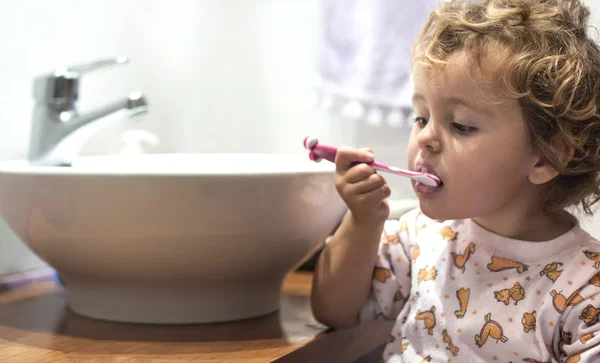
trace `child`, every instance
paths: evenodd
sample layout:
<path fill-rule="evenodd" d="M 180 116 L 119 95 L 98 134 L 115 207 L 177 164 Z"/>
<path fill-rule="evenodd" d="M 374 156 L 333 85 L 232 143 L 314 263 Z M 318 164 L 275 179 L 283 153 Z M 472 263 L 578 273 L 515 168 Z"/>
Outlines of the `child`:
<path fill-rule="evenodd" d="M 390 211 L 385 201 L 391 192 L 384 179 L 365 163 L 374 159 L 370 149 L 341 148 L 336 156 L 337 188 L 350 211 L 322 253 L 316 268 L 312 299 L 313 312 L 320 321 L 335 328 L 344 328 L 375 319 L 396 320 L 382 357 L 385 362 L 600 362 L 600 243 L 581 229 L 577 219 L 565 209 L 578 206 L 589 215 L 600 194 L 600 50 L 586 34 L 589 11 L 577 0 L 485 0 L 481 2 L 453 1 L 433 13 L 414 49 L 414 105 L 416 116 L 408 147 L 408 166 L 413 170 L 431 173 L 443 180 L 439 188 L 412 182 L 421 207 L 402 216 L 399 221 L 386 221 Z"/>

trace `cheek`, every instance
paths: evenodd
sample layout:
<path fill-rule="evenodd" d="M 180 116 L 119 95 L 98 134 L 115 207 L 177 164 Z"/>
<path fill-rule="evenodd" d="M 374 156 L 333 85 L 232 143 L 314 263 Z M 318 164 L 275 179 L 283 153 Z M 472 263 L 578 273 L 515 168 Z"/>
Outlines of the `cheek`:
<path fill-rule="evenodd" d="M 419 150 L 418 142 L 417 144 L 414 128 L 410 135 L 408 142 L 407 151 L 407 156 L 409 168 L 414 166 L 414 160 L 415 160 Z"/>
<path fill-rule="evenodd" d="M 471 195 L 475 195 L 479 194 L 481 190 L 490 190 L 495 179 L 495 177 L 486 172 L 485 167 L 479 160 L 468 160 L 463 159 L 451 166 L 451 172 L 452 180 L 447 180 L 453 184 L 448 183 L 449 186 L 452 186 L 453 194 L 457 194 L 461 196 Z"/>
<path fill-rule="evenodd" d="M 523 183 L 527 181 L 528 170 L 527 163 L 523 158 L 523 154 L 518 150 L 512 150 L 509 152 L 498 152 L 502 149 L 494 149 L 481 153 L 475 153 L 471 154 L 467 157 L 460 158 L 453 163 L 452 167 L 457 189 L 469 194 L 476 194 L 489 195 L 491 189 L 501 194 L 504 190 L 510 193 L 516 188 L 522 187 Z"/>

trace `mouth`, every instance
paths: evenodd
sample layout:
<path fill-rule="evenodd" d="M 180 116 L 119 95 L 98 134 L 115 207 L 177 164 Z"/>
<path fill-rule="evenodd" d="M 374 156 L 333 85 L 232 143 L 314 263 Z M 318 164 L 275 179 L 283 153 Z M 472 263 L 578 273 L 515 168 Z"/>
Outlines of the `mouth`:
<path fill-rule="evenodd" d="M 428 174 L 434 176 L 439 179 L 440 183 L 436 188 L 441 188 L 444 184 L 442 179 L 438 173 L 432 168 L 426 165 L 422 164 L 418 164 L 416 168 L 415 169 L 416 172 Z"/>

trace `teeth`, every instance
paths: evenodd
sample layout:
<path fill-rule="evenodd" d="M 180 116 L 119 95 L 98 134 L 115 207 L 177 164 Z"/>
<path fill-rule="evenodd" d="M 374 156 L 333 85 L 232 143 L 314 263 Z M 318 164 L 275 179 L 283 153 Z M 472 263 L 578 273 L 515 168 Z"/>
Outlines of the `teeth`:
<path fill-rule="evenodd" d="M 419 172 L 423 173 L 430 174 L 436 177 L 440 180 L 440 186 L 444 185 L 443 184 L 443 182 L 439 176 L 435 171 L 432 171 L 422 167 L 420 167 L 416 170 Z"/>
<path fill-rule="evenodd" d="M 419 172 L 425 173 L 433 175 L 437 177 L 437 173 L 436 175 L 435 171 L 431 171 L 427 169 L 419 168 Z"/>

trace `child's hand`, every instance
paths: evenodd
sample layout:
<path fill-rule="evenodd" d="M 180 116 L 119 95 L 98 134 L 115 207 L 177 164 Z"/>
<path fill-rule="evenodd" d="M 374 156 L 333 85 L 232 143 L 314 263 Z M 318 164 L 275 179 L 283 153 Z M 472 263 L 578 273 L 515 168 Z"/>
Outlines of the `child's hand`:
<path fill-rule="evenodd" d="M 368 225 L 377 226 L 382 225 L 389 216 L 389 207 L 387 203 L 387 198 L 391 195 L 391 190 L 382 176 L 376 173 L 376 170 L 364 163 L 372 162 L 374 159 L 371 149 L 355 149 L 342 147 L 338 149 L 335 160 L 336 168 L 336 187 L 338 192 L 347 205 L 351 212 L 354 220 L 361 225 Z"/>

